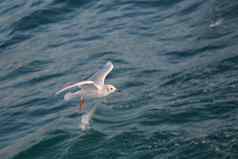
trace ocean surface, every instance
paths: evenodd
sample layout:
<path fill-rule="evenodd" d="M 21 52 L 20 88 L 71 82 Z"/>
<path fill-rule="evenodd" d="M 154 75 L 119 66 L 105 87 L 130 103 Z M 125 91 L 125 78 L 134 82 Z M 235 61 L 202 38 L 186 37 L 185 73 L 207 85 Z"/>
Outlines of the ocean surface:
<path fill-rule="evenodd" d="M 238 0 L 233 0 L 0 0 L 0 155 L 0 159 L 238 159 Z M 55 92 L 61 89 L 63 85 L 80 81 L 88 78 L 108 61 L 112 61 L 115 67 L 105 82 L 114 85 L 122 91 L 100 99 L 87 101 L 86 112 L 97 106 L 90 130 L 82 131 L 79 126 L 81 117 L 84 113 L 78 111 L 79 99 L 67 102 L 63 100 L 63 95 L 55 96 Z"/>

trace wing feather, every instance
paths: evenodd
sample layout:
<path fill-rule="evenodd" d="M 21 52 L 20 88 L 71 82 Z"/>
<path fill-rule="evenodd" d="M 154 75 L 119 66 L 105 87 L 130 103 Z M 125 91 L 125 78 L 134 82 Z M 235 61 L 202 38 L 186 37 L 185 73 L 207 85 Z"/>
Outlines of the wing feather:
<path fill-rule="evenodd" d="M 109 61 L 100 69 L 90 78 L 88 79 L 94 81 L 95 83 L 101 86 L 104 85 L 105 78 L 107 77 L 107 76 L 112 70 L 114 66 L 113 66 L 112 62 Z"/>
<path fill-rule="evenodd" d="M 67 90 L 75 87 L 79 87 L 80 88 L 85 85 L 90 85 L 96 88 L 96 89 L 100 89 L 98 85 L 93 81 L 83 81 L 67 86 L 56 92 L 56 96 L 57 95 Z"/>

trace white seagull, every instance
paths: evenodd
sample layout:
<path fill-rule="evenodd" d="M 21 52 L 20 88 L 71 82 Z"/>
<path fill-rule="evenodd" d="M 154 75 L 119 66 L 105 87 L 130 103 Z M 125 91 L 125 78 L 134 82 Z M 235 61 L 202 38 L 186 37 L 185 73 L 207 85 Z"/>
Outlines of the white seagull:
<path fill-rule="evenodd" d="M 75 87 L 79 87 L 80 89 L 79 91 L 75 92 L 69 92 L 64 95 L 64 100 L 68 101 L 75 97 L 80 97 L 80 111 L 83 110 L 85 103 L 85 98 L 97 98 L 107 96 L 112 93 L 116 91 L 116 87 L 112 85 L 108 84 L 104 84 L 105 79 L 107 75 L 111 72 L 113 68 L 113 64 L 109 61 L 100 69 L 91 77 L 87 80 L 83 81 L 73 84 L 67 86 L 56 92 L 56 96 L 57 95 L 65 91 Z"/>

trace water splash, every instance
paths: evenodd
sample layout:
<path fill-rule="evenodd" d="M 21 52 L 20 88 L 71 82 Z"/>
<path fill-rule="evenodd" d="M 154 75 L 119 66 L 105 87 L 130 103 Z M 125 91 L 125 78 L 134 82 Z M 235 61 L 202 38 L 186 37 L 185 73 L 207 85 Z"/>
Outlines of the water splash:
<path fill-rule="evenodd" d="M 222 24 L 223 20 L 224 19 L 219 19 L 209 25 L 210 28 L 213 28 L 218 26 Z"/>

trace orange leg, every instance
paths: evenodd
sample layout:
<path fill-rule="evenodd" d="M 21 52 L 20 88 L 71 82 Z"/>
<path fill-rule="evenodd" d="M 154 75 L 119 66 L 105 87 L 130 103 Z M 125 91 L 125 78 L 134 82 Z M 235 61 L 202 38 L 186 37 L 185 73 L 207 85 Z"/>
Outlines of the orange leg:
<path fill-rule="evenodd" d="M 80 99 L 80 111 L 82 111 L 84 109 L 85 105 L 85 101 L 82 96 Z"/>

